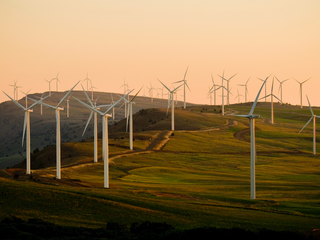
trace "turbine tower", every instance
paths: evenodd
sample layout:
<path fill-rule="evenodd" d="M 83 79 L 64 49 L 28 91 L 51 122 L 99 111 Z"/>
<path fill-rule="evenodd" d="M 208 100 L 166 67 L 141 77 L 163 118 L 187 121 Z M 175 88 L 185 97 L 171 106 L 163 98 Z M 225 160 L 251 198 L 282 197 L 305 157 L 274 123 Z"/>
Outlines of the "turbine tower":
<path fill-rule="evenodd" d="M 280 96 L 281 102 L 283 102 L 282 97 L 282 88 L 283 90 L 282 84 L 286 81 L 290 79 L 286 79 L 282 81 L 280 81 L 275 75 L 275 77 L 280 84 L 279 89 L 281 95 Z"/>
<path fill-rule="evenodd" d="M 129 118 L 130 120 L 130 124 L 129 129 L 130 129 L 129 133 L 130 145 L 130 150 L 133 150 L 133 125 L 132 108 L 132 104 L 134 104 L 133 100 L 135 99 L 135 98 L 139 93 L 143 87 L 142 87 L 130 101 L 124 100 L 127 102 L 128 106 L 127 119 L 126 128 L 126 132 L 128 132 L 128 128 Z"/>
<path fill-rule="evenodd" d="M 65 109 L 58 106 L 62 105 L 61 104 L 65 99 L 78 84 L 81 81 L 78 81 L 74 86 L 60 101 L 56 107 L 55 105 L 55 107 L 45 103 L 41 102 L 38 103 L 50 108 L 55 110 L 56 122 L 56 168 L 57 166 L 56 173 L 56 177 L 57 179 L 61 179 L 61 145 L 60 126 L 60 111 L 62 111 Z M 28 98 L 34 101 L 37 101 L 30 98 Z"/>
<path fill-rule="evenodd" d="M 320 118 L 320 116 L 316 116 L 313 111 L 310 104 L 308 97 L 309 96 L 306 96 L 308 101 L 310 110 L 312 115 L 308 122 L 306 124 L 300 131 L 299 133 L 301 133 L 301 132 L 311 121 L 312 119 L 313 121 L 313 154 L 316 155 L 316 118 Z"/>
<path fill-rule="evenodd" d="M 186 76 L 188 69 L 188 67 L 187 67 L 183 80 L 178 81 L 173 83 L 173 84 L 183 82 L 184 88 L 184 96 L 183 94 L 184 98 L 184 110 L 186 107 L 186 85 L 189 90 L 191 93 L 191 91 L 187 83 Z"/>
<path fill-rule="evenodd" d="M 251 199 L 256 199 L 255 174 L 255 163 L 256 155 L 255 136 L 255 119 L 261 117 L 258 115 L 254 115 L 253 112 L 257 103 L 258 99 L 262 89 L 265 84 L 267 80 L 270 76 L 268 76 L 263 83 L 252 106 L 251 110 L 248 115 L 234 115 L 237 116 L 247 118 L 249 119 L 250 127 L 250 133 L 251 157 L 251 171 L 250 169 L 251 175 Z"/>
<path fill-rule="evenodd" d="M 49 83 L 49 96 L 51 96 L 51 85 L 50 87 L 51 83 L 51 81 L 54 79 L 48 80 L 44 79 L 45 81 Z"/>
<path fill-rule="evenodd" d="M 248 94 L 248 90 L 247 86 L 249 81 L 251 77 L 249 77 L 249 78 L 245 84 L 237 84 L 240 86 L 244 86 L 245 88 L 245 104 L 247 101 Z"/>
<path fill-rule="evenodd" d="M 26 132 L 26 174 L 30 174 L 31 164 L 31 160 L 30 153 L 31 155 L 30 146 L 30 112 L 33 112 L 32 107 L 39 103 L 43 100 L 48 97 L 48 96 L 33 103 L 30 107 L 26 108 L 24 107 L 15 100 L 13 99 L 4 92 L 3 93 L 11 99 L 18 107 L 22 108 L 25 112 L 24 123 L 22 141 L 22 148 L 24 143 L 24 137 Z"/>
<path fill-rule="evenodd" d="M 172 91 L 158 79 L 159 82 L 169 91 L 170 95 L 170 100 L 168 104 L 167 114 L 168 114 L 168 110 L 171 104 L 171 122 L 172 120 L 171 126 L 171 130 L 174 131 L 174 94 L 178 88 L 180 88 L 183 84 L 180 85 L 172 90 Z"/>
<path fill-rule="evenodd" d="M 274 124 L 274 117 L 273 102 L 273 97 L 274 97 L 280 101 L 282 104 L 282 102 L 278 97 L 273 94 L 273 87 L 274 83 L 274 79 L 273 77 L 271 92 L 272 93 L 260 99 L 266 98 L 270 96 L 271 96 L 271 124 Z"/>
<path fill-rule="evenodd" d="M 302 101 L 302 87 L 303 83 L 307 82 L 309 79 L 311 79 L 311 76 L 310 78 L 304 81 L 303 82 L 299 82 L 299 81 L 295 79 L 300 85 L 299 91 L 300 95 L 300 100 L 301 110 L 303 108 Z"/>
<path fill-rule="evenodd" d="M 109 188 L 109 164 L 108 160 L 109 156 L 108 147 L 108 117 L 112 117 L 111 116 L 110 114 L 107 114 L 111 109 L 113 107 L 126 97 L 129 93 L 133 92 L 131 91 L 125 95 L 121 98 L 105 112 L 102 112 L 98 110 L 94 107 L 88 105 L 75 97 L 72 97 L 75 99 L 87 108 L 101 115 L 102 116 L 103 130 L 102 128 L 103 147 L 102 145 L 103 150 L 104 170 L 104 188 Z"/>

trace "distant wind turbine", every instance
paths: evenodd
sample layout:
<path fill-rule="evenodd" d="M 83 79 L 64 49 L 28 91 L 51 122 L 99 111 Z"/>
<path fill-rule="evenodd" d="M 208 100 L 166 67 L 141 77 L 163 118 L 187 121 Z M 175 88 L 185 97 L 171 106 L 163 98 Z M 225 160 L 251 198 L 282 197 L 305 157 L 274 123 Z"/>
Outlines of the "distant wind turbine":
<path fill-rule="evenodd" d="M 28 108 L 27 99 L 27 97 L 28 93 L 32 90 L 30 89 L 29 91 L 25 92 L 21 91 L 24 95 L 25 93 L 25 100 L 26 108 Z"/>
<path fill-rule="evenodd" d="M 26 108 L 24 107 L 15 100 L 13 99 L 4 92 L 3 93 L 11 99 L 18 107 L 22 108 L 25 112 L 24 123 L 22 141 L 22 147 L 24 143 L 24 137 L 26 132 L 26 174 L 30 174 L 31 164 L 31 160 L 30 153 L 31 155 L 30 146 L 30 112 L 33 112 L 32 107 L 39 103 L 43 100 L 48 97 L 48 96 L 33 103 L 30 107 Z"/>
<path fill-rule="evenodd" d="M 57 179 L 61 179 L 61 145 L 60 126 L 60 111 L 62 111 L 65 109 L 58 106 L 62 105 L 61 104 L 65 99 L 72 91 L 78 84 L 81 81 L 78 81 L 70 91 L 66 94 L 65 95 L 56 106 L 52 106 L 48 104 L 41 102 L 38 103 L 40 104 L 55 110 L 56 120 L 56 169 L 57 167 L 56 172 L 57 170 L 56 177 Z M 37 101 L 30 98 L 28 98 L 34 101 Z"/>
<path fill-rule="evenodd" d="M 274 97 L 280 101 L 282 104 L 282 102 L 278 97 L 273 94 L 273 87 L 274 83 L 274 79 L 273 77 L 271 92 L 270 94 L 260 99 L 266 98 L 270 96 L 271 98 L 271 124 L 274 124 L 274 118 L 273 103 L 273 97 Z"/>
<path fill-rule="evenodd" d="M 237 116 L 247 118 L 249 119 L 250 127 L 250 132 L 251 152 L 251 195 L 251 199 L 255 199 L 256 197 L 255 177 L 255 163 L 256 155 L 255 136 L 255 119 L 261 117 L 258 115 L 254 115 L 253 112 L 254 110 L 260 95 L 261 91 L 267 80 L 270 76 L 268 76 L 264 81 L 262 85 L 252 106 L 250 113 L 247 115 L 234 115 Z"/>
<path fill-rule="evenodd" d="M 244 86 L 245 88 L 245 104 L 247 102 L 248 98 L 247 99 L 248 95 L 248 87 L 247 89 L 248 83 L 251 77 L 249 77 L 249 78 L 246 82 L 245 84 L 237 84 L 240 86 Z"/>
<path fill-rule="evenodd" d="M 280 84 L 279 89 L 281 95 L 280 96 L 281 102 L 283 102 L 282 94 L 282 90 L 283 90 L 282 84 L 288 80 L 290 79 L 286 79 L 282 81 L 280 81 L 275 75 L 275 77 Z"/>
<path fill-rule="evenodd" d="M 299 90 L 300 96 L 300 100 L 301 110 L 303 108 L 302 99 L 302 85 L 310 79 L 312 78 L 310 76 L 310 78 L 302 82 L 299 82 L 299 81 L 295 79 L 299 84 L 300 86 Z"/>
<path fill-rule="evenodd" d="M 187 83 L 186 76 L 188 69 L 188 67 L 187 67 L 183 80 L 178 81 L 173 83 L 173 84 L 175 83 L 179 83 L 183 82 L 184 88 L 184 96 L 183 94 L 184 98 L 184 110 L 186 107 L 186 85 L 189 90 L 190 91 L 191 91 Z"/>
<path fill-rule="evenodd" d="M 91 106 L 83 102 L 75 97 L 72 97 L 75 99 L 87 108 L 101 115 L 102 116 L 103 130 L 102 128 L 103 148 L 104 170 L 104 188 L 109 188 L 109 164 L 108 160 L 109 156 L 108 147 L 108 117 L 112 117 L 111 116 L 110 114 L 107 114 L 111 109 L 113 107 L 126 97 L 131 91 L 125 95 L 121 98 L 105 112 L 102 112 Z"/>
<path fill-rule="evenodd" d="M 87 91 L 91 90 L 89 88 L 89 83 L 90 81 L 92 87 L 92 82 L 88 77 L 88 73 L 87 71 L 87 75 L 85 79 L 83 80 L 84 82 L 87 81 Z M 93 101 L 93 100 L 92 99 L 92 101 Z"/>
<path fill-rule="evenodd" d="M 300 131 L 299 133 L 301 133 L 304 128 L 311 122 L 312 119 L 313 121 L 313 154 L 316 155 L 316 118 L 320 118 L 320 116 L 316 116 L 313 111 L 311 107 L 311 105 L 309 101 L 308 96 L 306 96 L 308 101 L 310 110 L 312 115 L 308 122 L 305 125 Z"/>
<path fill-rule="evenodd" d="M 158 79 L 159 82 L 169 91 L 170 95 L 170 100 L 168 106 L 168 110 L 171 104 L 171 130 L 174 131 L 174 94 L 178 88 L 180 88 L 183 84 L 180 85 L 172 90 L 171 90 Z M 167 113 L 168 115 L 168 111 L 167 109 Z"/>

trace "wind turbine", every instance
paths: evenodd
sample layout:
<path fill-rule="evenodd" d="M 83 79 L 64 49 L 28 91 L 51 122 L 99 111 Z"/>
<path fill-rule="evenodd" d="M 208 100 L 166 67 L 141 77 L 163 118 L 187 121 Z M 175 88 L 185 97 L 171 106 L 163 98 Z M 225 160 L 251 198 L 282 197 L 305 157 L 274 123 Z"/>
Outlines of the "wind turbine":
<path fill-rule="evenodd" d="M 87 75 L 86 78 L 82 81 L 87 81 L 87 91 L 91 90 L 89 88 L 89 84 L 88 84 L 90 80 L 91 85 L 92 87 L 92 82 L 88 77 L 88 73 L 87 71 Z M 92 101 L 93 101 L 93 100 L 92 99 Z"/>
<path fill-rule="evenodd" d="M 49 83 L 49 96 L 51 96 L 51 86 L 50 88 L 51 82 L 53 79 L 49 80 L 43 79 Z"/>
<path fill-rule="evenodd" d="M 147 87 L 149 90 L 149 95 L 151 98 L 151 102 L 153 102 L 153 90 L 155 89 L 152 85 L 150 81 L 150 87 L 151 88 Z"/>
<path fill-rule="evenodd" d="M 245 88 L 245 104 L 247 102 L 248 90 L 247 86 L 249 81 L 251 77 L 249 77 L 249 78 L 245 84 L 237 84 L 240 86 L 244 86 Z"/>
<path fill-rule="evenodd" d="M 187 83 L 186 76 L 188 69 L 188 67 L 187 67 L 183 80 L 178 81 L 173 83 L 174 85 L 174 83 L 178 83 L 183 82 L 184 88 L 184 110 L 186 107 L 186 85 L 189 90 L 191 93 L 191 91 Z"/>
<path fill-rule="evenodd" d="M 74 86 L 60 101 L 57 106 L 52 106 L 48 104 L 41 102 L 38 103 L 40 104 L 55 110 L 56 122 L 56 168 L 57 166 L 56 173 L 56 177 L 57 179 L 61 179 L 61 145 L 60 126 L 60 111 L 62 111 L 65 109 L 58 106 L 62 105 L 61 104 L 65 99 L 78 84 L 81 81 L 78 81 Z M 37 101 L 30 98 L 28 98 L 34 101 Z"/>
<path fill-rule="evenodd" d="M 116 102 L 116 103 L 109 107 L 109 108 L 106 112 L 102 112 L 98 110 L 94 107 L 88 105 L 75 97 L 72 98 L 74 98 L 83 105 L 89 109 L 101 115 L 102 116 L 103 130 L 102 128 L 103 148 L 104 170 L 104 188 L 109 188 L 109 170 L 108 155 L 109 157 L 108 148 L 108 117 L 112 117 L 111 116 L 110 114 L 107 114 L 111 109 L 113 107 L 126 97 L 129 93 L 133 92 L 131 91 L 125 95 Z"/>
<path fill-rule="evenodd" d="M 306 96 L 308 101 L 310 110 L 312 115 L 308 122 L 306 124 L 300 131 L 299 133 L 301 133 L 302 130 L 309 124 L 312 119 L 313 121 L 313 154 L 316 155 L 316 118 L 320 118 L 320 116 L 316 116 L 313 111 L 311 107 L 311 105 L 309 101 L 308 96 Z"/>
<path fill-rule="evenodd" d="M 255 119 L 261 117 L 258 115 L 254 115 L 253 112 L 254 110 L 260 95 L 261 91 L 267 80 L 270 76 L 268 76 L 264 81 L 262 85 L 252 106 L 251 110 L 248 115 L 234 115 L 237 116 L 247 118 L 249 119 L 250 127 L 250 135 L 251 155 L 251 180 L 251 199 L 255 199 L 256 198 L 255 179 L 255 162 L 256 156 L 255 137 Z"/>
<path fill-rule="evenodd" d="M 236 74 L 235 74 L 231 77 L 228 79 L 226 79 L 224 78 L 225 81 L 227 81 L 227 105 L 229 105 L 229 94 L 230 92 L 229 87 L 229 83 L 232 78 L 238 74 L 237 72 Z"/>
<path fill-rule="evenodd" d="M 274 83 L 274 79 L 273 77 L 271 92 L 272 93 L 262 98 L 266 98 L 270 96 L 271 96 L 271 124 L 274 124 L 274 118 L 273 103 L 273 97 L 274 97 L 280 101 L 282 104 L 282 102 L 278 97 L 273 94 L 273 87 Z"/>
<path fill-rule="evenodd" d="M 281 94 L 280 96 L 281 96 L 280 100 L 281 98 L 281 102 L 283 102 L 282 99 L 282 91 L 283 87 L 282 89 L 282 84 L 286 81 L 290 79 L 286 79 L 282 81 L 280 81 L 275 75 L 275 77 L 280 84 L 279 89 L 279 90 Z"/>
<path fill-rule="evenodd" d="M 13 99 L 4 92 L 3 93 L 11 99 L 17 106 L 21 108 L 25 111 L 24 124 L 22 142 L 22 147 L 24 143 L 24 137 L 26 132 L 26 174 L 30 174 L 31 163 L 30 162 L 31 159 L 30 154 L 31 153 L 30 148 L 30 112 L 33 112 L 32 107 L 39 103 L 43 100 L 48 97 L 48 96 L 35 102 L 31 106 L 27 108 L 24 107 L 15 100 Z"/>
<path fill-rule="evenodd" d="M 183 85 L 183 84 L 180 85 L 172 90 L 171 90 L 158 79 L 159 82 L 169 91 L 170 95 L 170 100 L 168 104 L 168 110 L 171 104 L 171 122 L 172 120 L 171 126 L 171 130 L 174 131 L 174 95 L 175 91 Z M 168 111 L 167 109 L 167 113 L 168 115 Z"/>
<path fill-rule="evenodd" d="M 127 121 L 126 128 L 126 133 L 128 130 L 128 123 L 129 121 L 128 120 L 130 119 L 130 127 L 129 125 L 130 131 L 129 130 L 130 137 L 129 135 L 130 141 L 130 150 L 133 150 L 133 125 L 132 108 L 132 104 L 134 104 L 133 100 L 135 99 L 135 98 L 139 93 L 143 87 L 142 87 L 130 101 L 127 101 L 125 98 L 125 102 L 126 100 L 128 105 Z"/>
<path fill-rule="evenodd" d="M 302 101 L 302 87 L 303 83 L 307 82 L 309 79 L 311 79 L 311 76 L 310 78 L 304 81 L 303 82 L 299 82 L 299 81 L 295 79 L 300 85 L 300 90 L 299 88 L 300 96 L 300 100 L 301 110 L 303 108 Z"/>
<path fill-rule="evenodd" d="M 240 99 L 241 95 L 242 97 L 244 96 L 239 93 L 239 89 L 237 87 L 237 93 L 238 93 L 236 97 L 235 98 L 235 99 L 238 98 L 238 103 L 240 103 Z"/>
<path fill-rule="evenodd" d="M 26 108 L 28 108 L 27 105 L 27 97 L 28 93 L 32 90 L 30 89 L 29 91 L 25 92 L 21 91 L 24 95 L 25 93 L 25 98 Z"/>
<path fill-rule="evenodd" d="M 56 80 L 56 90 L 58 93 L 58 83 L 60 83 L 60 80 L 58 78 L 59 73 L 58 71 L 56 78 L 51 79 L 51 81 L 54 80 Z"/>
<path fill-rule="evenodd" d="M 228 94 L 229 92 L 229 91 L 225 86 L 224 88 L 223 80 L 225 80 L 224 75 L 224 70 L 222 76 L 218 75 L 220 78 L 221 76 L 222 82 L 221 86 L 219 86 L 216 90 L 220 89 L 221 88 L 222 90 L 222 108 L 221 106 L 222 110 L 222 115 L 224 115 L 224 96 L 225 98 L 224 93 L 224 89 L 227 90 Z M 233 76 L 230 78 L 231 79 Z"/>

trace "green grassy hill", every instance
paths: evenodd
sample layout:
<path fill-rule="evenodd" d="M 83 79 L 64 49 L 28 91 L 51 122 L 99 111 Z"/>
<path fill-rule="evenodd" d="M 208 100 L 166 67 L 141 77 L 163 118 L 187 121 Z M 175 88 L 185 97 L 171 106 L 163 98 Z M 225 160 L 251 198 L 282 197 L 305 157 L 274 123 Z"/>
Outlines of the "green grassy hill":
<path fill-rule="evenodd" d="M 24 219 L 37 218 L 60 225 L 95 228 L 102 227 L 111 222 L 115 222 L 127 225 L 146 221 L 165 222 L 179 229 L 187 229 L 207 226 L 223 228 L 240 228 L 255 231 L 262 229 L 297 231 L 307 233 L 320 227 L 320 157 L 312 155 L 312 125 L 310 124 L 302 133 L 298 133 L 310 117 L 310 112 L 308 108 L 301 109 L 295 106 L 275 104 L 275 124 L 270 125 L 270 103 L 259 103 L 254 113 L 262 115 L 256 122 L 257 161 L 256 166 L 256 200 L 250 200 L 250 140 L 248 128 L 248 120 L 230 115 L 220 116 L 220 107 L 206 106 L 196 106 L 185 109 L 176 108 L 176 131 L 170 132 L 170 113 L 166 117 L 166 109 L 149 109 L 137 111 L 134 117 L 135 140 L 133 152 L 128 149 L 129 144 L 128 135 L 125 131 L 125 119 L 110 128 L 109 142 L 110 154 L 110 189 L 103 189 L 103 162 L 93 163 L 93 143 L 91 138 L 81 142 L 71 142 L 63 144 L 62 155 L 62 180 L 55 179 L 55 161 L 50 164 L 43 162 L 54 154 L 52 145 L 34 154 L 35 160 L 44 159 L 40 167 L 34 166 L 32 177 L 25 175 L 24 169 L 9 169 L 0 173 L 1 201 L 0 220 L 12 215 Z M 251 108 L 251 104 L 239 104 L 226 107 L 226 114 L 247 114 Z M 320 113 L 320 108 L 314 108 L 315 114 Z"/>

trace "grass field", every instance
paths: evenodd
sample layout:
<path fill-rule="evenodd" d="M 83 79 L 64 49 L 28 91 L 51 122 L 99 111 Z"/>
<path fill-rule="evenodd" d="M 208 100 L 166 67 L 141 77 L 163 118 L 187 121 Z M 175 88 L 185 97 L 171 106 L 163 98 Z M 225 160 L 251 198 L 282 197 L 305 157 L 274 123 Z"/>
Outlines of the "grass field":
<path fill-rule="evenodd" d="M 135 135 L 135 151 L 128 151 L 128 135 L 124 133 L 111 133 L 110 138 L 110 153 L 112 157 L 110 164 L 110 189 L 103 189 L 103 162 L 93 164 L 91 160 L 93 151 L 92 139 L 84 142 L 64 144 L 73 151 L 71 158 L 67 156 L 62 169 L 62 180 L 53 179 L 55 167 L 35 169 L 32 180 L 22 176 L 14 180 L 10 178 L 0 178 L 1 203 L 0 220 L 12 215 L 25 219 L 38 218 L 61 225 L 97 228 L 103 226 L 108 222 L 116 222 L 124 224 L 147 221 L 165 222 L 181 229 L 209 226 L 227 228 L 237 227 L 256 231 L 263 228 L 306 232 L 320 227 L 320 157 L 312 155 L 312 125 L 308 126 L 302 133 L 298 133 L 310 116 L 310 109 L 278 104 L 275 108 L 275 124 L 271 125 L 268 121 L 270 114 L 270 104 L 259 103 L 255 112 L 262 115 L 256 122 L 257 161 L 256 166 L 256 200 L 250 200 L 250 136 L 246 132 L 242 139 L 235 138 L 235 134 L 248 127 L 248 120 L 229 115 L 223 116 L 208 107 L 193 108 L 188 111 L 180 110 L 177 119 L 188 131 L 174 131 L 164 147 L 159 150 L 146 151 L 147 147 L 164 129 L 159 116 L 158 129 L 147 130 L 146 123 L 140 123 L 141 131 Z M 245 114 L 250 111 L 251 104 L 226 106 L 226 112 Z M 84 158 L 91 161 L 79 164 Z M 188 121 L 183 121 L 184 113 Z"/>

